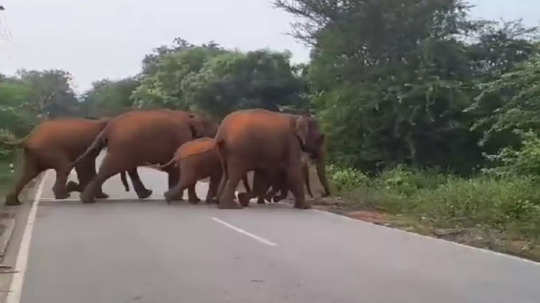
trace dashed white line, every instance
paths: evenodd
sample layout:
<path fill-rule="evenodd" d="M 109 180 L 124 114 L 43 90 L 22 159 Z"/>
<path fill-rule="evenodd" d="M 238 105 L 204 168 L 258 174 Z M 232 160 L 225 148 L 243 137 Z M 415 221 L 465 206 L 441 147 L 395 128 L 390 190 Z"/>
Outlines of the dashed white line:
<path fill-rule="evenodd" d="M 22 238 L 16 260 L 15 269 L 16 273 L 14 273 L 10 284 L 9 292 L 6 299 L 6 303 L 19 303 L 21 300 L 22 291 L 26 269 L 28 261 L 29 252 L 31 241 L 33 228 L 36 217 L 38 205 L 42 194 L 45 181 L 49 175 L 50 171 L 47 171 L 40 182 L 29 213 L 28 218 Z"/>
<path fill-rule="evenodd" d="M 246 231 L 240 228 L 230 224 L 218 218 L 214 217 L 211 219 L 235 231 L 251 238 L 259 242 L 269 246 L 277 246 L 277 244 L 271 241 L 253 234 Z"/>

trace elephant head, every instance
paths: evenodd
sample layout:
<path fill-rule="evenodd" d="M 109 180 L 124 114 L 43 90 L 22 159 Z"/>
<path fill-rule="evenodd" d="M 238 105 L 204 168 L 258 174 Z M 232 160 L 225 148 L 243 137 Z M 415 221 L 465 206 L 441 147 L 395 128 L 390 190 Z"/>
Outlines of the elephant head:
<path fill-rule="evenodd" d="M 213 138 L 217 134 L 218 124 L 212 121 L 208 118 L 200 114 L 190 113 L 189 116 L 190 120 L 189 121 L 189 125 L 192 132 L 194 138 L 208 137 Z"/>
<path fill-rule="evenodd" d="M 325 136 L 321 130 L 319 124 L 312 116 L 303 115 L 301 116 L 293 116 L 295 133 L 301 145 L 304 152 L 310 155 L 311 159 L 316 163 L 317 173 L 320 181 L 323 186 L 325 191 L 323 196 L 329 196 L 330 192 L 326 174 L 325 164 L 326 156 Z"/>

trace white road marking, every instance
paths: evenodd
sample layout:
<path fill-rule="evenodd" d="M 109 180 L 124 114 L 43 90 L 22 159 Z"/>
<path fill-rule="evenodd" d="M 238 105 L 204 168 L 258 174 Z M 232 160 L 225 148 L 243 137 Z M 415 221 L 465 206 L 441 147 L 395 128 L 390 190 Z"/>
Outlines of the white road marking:
<path fill-rule="evenodd" d="M 228 223 L 215 217 L 212 217 L 212 220 L 221 224 L 237 232 L 247 236 L 257 241 L 269 246 L 277 246 L 277 244 L 266 239 L 253 234 L 246 231 L 242 229 Z"/>
<path fill-rule="evenodd" d="M 10 284 L 9 292 L 6 299 L 6 303 L 19 303 L 21 300 L 22 291 L 26 269 L 27 268 L 29 252 L 31 241 L 33 228 L 39 203 L 43 190 L 44 184 L 50 173 L 48 170 L 43 177 L 39 185 L 30 210 L 25 228 L 20 245 L 18 254 L 16 260 L 15 269 L 16 273 L 14 273 Z"/>
<path fill-rule="evenodd" d="M 456 242 L 451 241 L 439 238 L 432 237 L 419 234 L 402 230 L 397 228 L 376 224 L 357 219 L 355 219 L 345 216 L 325 211 L 313 209 L 312 210 L 318 213 L 341 218 L 343 221 L 359 223 L 364 224 L 372 224 L 377 226 L 381 228 L 388 229 L 397 232 L 403 233 L 424 239 L 434 241 L 439 241 L 444 243 L 448 245 L 452 245 L 487 254 L 495 255 L 501 257 L 507 258 L 536 266 L 540 266 L 540 262 L 533 261 L 516 256 L 502 253 L 486 249 L 470 246 Z"/>

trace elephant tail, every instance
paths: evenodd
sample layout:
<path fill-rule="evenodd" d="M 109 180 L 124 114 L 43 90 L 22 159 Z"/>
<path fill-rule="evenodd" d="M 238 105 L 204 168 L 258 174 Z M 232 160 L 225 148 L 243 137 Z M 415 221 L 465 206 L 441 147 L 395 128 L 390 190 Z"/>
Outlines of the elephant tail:
<path fill-rule="evenodd" d="M 106 138 L 106 128 L 100 132 L 96 137 L 92 143 L 84 153 L 79 156 L 76 160 L 71 163 L 72 167 L 75 166 L 80 162 L 86 158 L 91 155 L 93 155 L 97 156 L 102 149 L 107 145 Z"/>
<path fill-rule="evenodd" d="M 127 180 L 126 173 L 126 171 L 121 171 L 120 174 L 121 181 L 124 187 L 125 187 L 125 191 L 128 192 L 129 192 L 130 188 L 129 189 L 129 184 Z"/>
<path fill-rule="evenodd" d="M 176 158 L 174 155 L 173 158 L 166 163 L 162 165 L 159 165 L 155 166 L 156 168 L 160 170 L 164 170 L 172 166 L 176 166 Z"/>
<path fill-rule="evenodd" d="M 229 178 L 228 174 L 227 163 L 225 159 L 225 143 L 223 139 L 219 138 L 220 139 L 216 139 L 216 146 L 217 152 L 222 169 L 225 180 Z"/>

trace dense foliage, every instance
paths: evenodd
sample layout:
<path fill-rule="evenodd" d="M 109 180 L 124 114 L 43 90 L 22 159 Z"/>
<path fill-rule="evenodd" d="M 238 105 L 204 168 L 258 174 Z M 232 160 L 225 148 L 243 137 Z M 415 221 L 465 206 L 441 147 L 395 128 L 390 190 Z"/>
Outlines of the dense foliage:
<path fill-rule="evenodd" d="M 94 117 L 113 116 L 129 110 L 132 108 L 132 103 L 131 96 L 135 88 L 138 87 L 139 83 L 136 79 L 130 78 L 126 78 L 118 81 L 104 80 L 94 82 L 92 89 L 87 92 L 82 96 L 81 111 L 86 117 Z"/>
<path fill-rule="evenodd" d="M 303 19 L 294 27 L 296 37 L 312 45 L 312 60 L 308 73 L 314 105 L 325 123 L 332 142 L 330 148 L 334 161 L 370 170 L 405 163 L 417 166 L 435 166 L 453 171 L 469 172 L 482 162 L 482 149 L 477 145 L 483 133 L 477 128 L 471 130 L 471 126 L 478 119 L 479 111 L 466 111 L 474 102 L 477 95 L 481 93 L 478 84 L 496 78 L 537 52 L 532 39 L 533 29 L 525 28 L 518 22 L 498 23 L 483 21 L 473 21 L 468 18 L 466 2 L 453 0 L 421 1 L 384 1 L 376 0 L 354 1 L 330 1 L 299 0 L 295 1 L 275 1 L 277 6 Z"/>
<path fill-rule="evenodd" d="M 175 46 L 156 48 L 156 53 L 145 58 L 141 84 L 133 93 L 132 98 L 136 107 L 143 108 L 162 107 L 203 111 L 220 119 L 234 110 L 248 108 L 265 108 L 278 111 L 280 106 L 285 105 L 303 106 L 301 95 L 305 86 L 289 62 L 290 54 L 273 52 L 268 50 L 263 50 L 244 53 L 233 51 L 225 50 L 214 43 L 200 46 L 194 46 L 178 38 Z"/>

